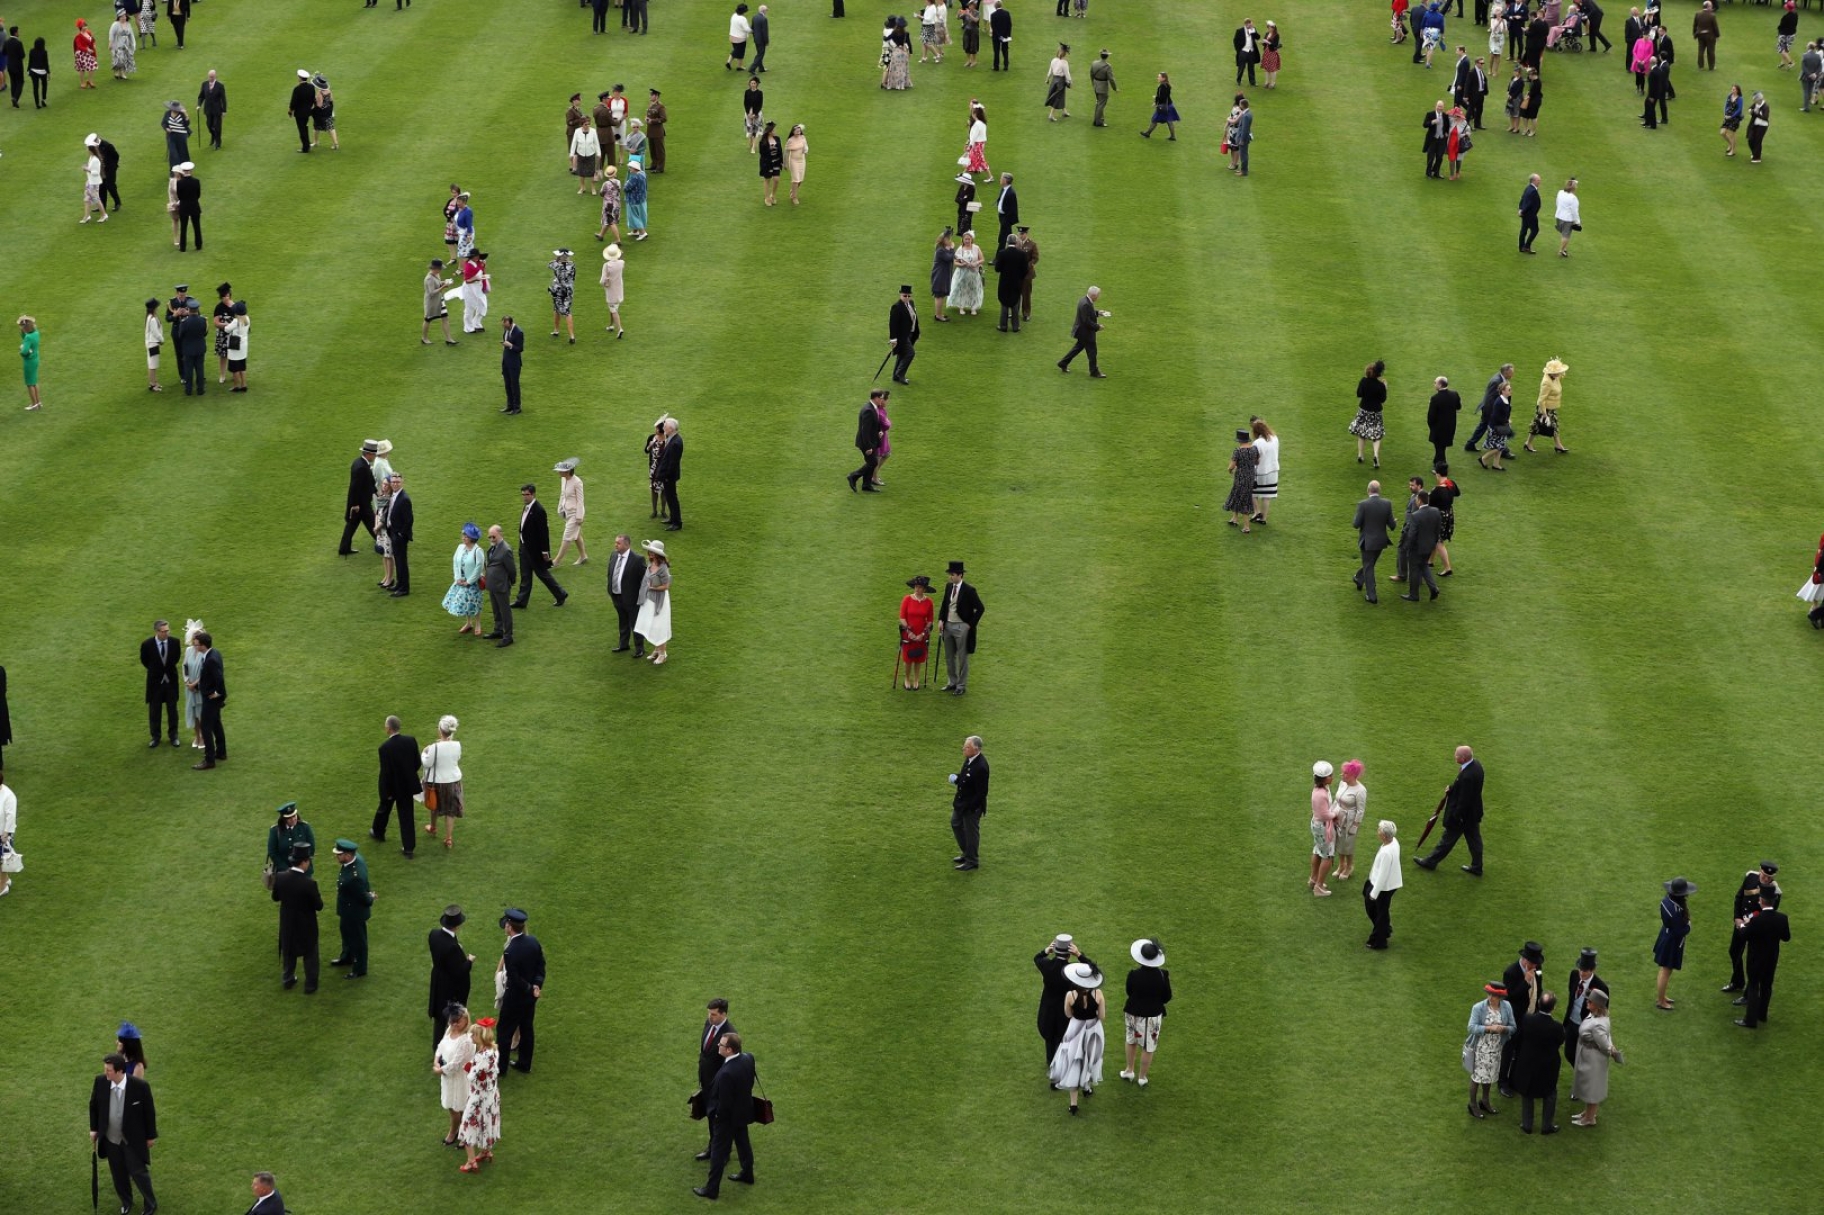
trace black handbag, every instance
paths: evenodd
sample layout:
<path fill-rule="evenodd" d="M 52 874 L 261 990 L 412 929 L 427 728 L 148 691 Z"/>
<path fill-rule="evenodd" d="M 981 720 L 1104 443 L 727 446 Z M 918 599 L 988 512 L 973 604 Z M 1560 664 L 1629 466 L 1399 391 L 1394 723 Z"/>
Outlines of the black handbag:
<path fill-rule="evenodd" d="M 764 1125 L 772 1124 L 775 1120 L 774 1105 L 765 1095 L 763 1086 L 761 1086 L 760 1095 L 752 1098 L 753 1108 L 753 1114 L 752 1121 Z M 760 1084 L 756 1074 L 756 1085 Z"/>
<path fill-rule="evenodd" d="M 687 1101 L 689 1116 L 692 1120 L 702 1120 L 707 1117 L 706 1099 L 702 1090 L 698 1089 L 689 1095 Z"/>

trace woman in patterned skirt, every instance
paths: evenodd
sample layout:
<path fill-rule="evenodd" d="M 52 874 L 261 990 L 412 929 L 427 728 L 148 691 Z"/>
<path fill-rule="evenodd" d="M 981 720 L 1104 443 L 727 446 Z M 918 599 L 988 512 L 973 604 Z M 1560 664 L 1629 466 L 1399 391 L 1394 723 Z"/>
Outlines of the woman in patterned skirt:
<path fill-rule="evenodd" d="M 1484 450 L 1478 458 L 1479 464 L 1486 469 L 1505 471 L 1501 461 L 1512 456 L 1507 444 L 1515 432 L 1512 425 L 1512 380 L 1504 380 L 1484 417 L 1489 426 L 1484 442 Z"/>
<path fill-rule="evenodd" d="M 1448 475 L 1449 469 L 1447 461 L 1440 460 L 1434 466 L 1437 481 L 1431 491 L 1430 504 L 1438 509 L 1440 515 L 1439 540 L 1433 556 L 1442 562 L 1443 568 L 1438 576 L 1447 577 L 1453 574 L 1447 544 L 1454 536 L 1454 503 L 1461 495 L 1462 491 Z"/>
<path fill-rule="evenodd" d="M 1498 982 L 1490 982 L 1483 987 L 1488 999 L 1477 1002 L 1471 1009 L 1464 1053 L 1464 1065 L 1470 1076 L 1468 1114 L 1479 1119 L 1498 1111 L 1489 1103 L 1490 1090 L 1498 1078 L 1503 1048 L 1516 1027 L 1515 1017 L 1504 986 Z"/>
<path fill-rule="evenodd" d="M 315 104 L 312 111 L 313 128 L 315 133 L 328 133 L 332 141 L 332 150 L 339 150 L 339 137 L 337 133 L 333 92 L 327 79 L 319 73 L 312 80 L 315 90 Z M 316 148 L 318 141 L 313 133 L 311 146 Z"/>
<path fill-rule="evenodd" d="M 218 302 L 213 309 L 212 318 L 215 331 L 213 345 L 218 361 L 218 384 L 226 382 L 228 374 L 228 327 L 232 322 L 234 301 L 230 282 L 218 285 Z"/>
<path fill-rule="evenodd" d="M 98 66 L 95 37 L 90 31 L 85 20 L 78 18 L 75 23 L 76 33 L 73 39 L 74 67 L 79 77 L 79 89 L 93 89 L 97 87 L 94 82 L 93 75 Z"/>
<path fill-rule="evenodd" d="M 667 519 L 661 484 L 656 475 L 665 439 L 664 429 L 669 415 L 663 415 L 654 423 L 653 434 L 645 441 L 644 450 L 648 457 L 649 467 L 649 485 L 651 496 L 651 519 Z"/>
<path fill-rule="evenodd" d="M 148 45 L 156 47 L 157 0 L 142 0 L 139 11 L 137 21 L 140 48 Z"/>
<path fill-rule="evenodd" d="M 610 164 L 603 167 L 603 175 L 601 189 L 601 225 L 594 237 L 601 242 L 607 233 L 613 233 L 614 243 L 618 245 L 621 239 L 619 224 L 622 201 L 622 188 L 616 167 Z"/>
<path fill-rule="evenodd" d="M 1377 360 L 1366 368 L 1356 390 L 1359 402 L 1357 415 L 1347 429 L 1357 437 L 1357 463 L 1362 463 L 1364 458 L 1363 441 L 1372 442 L 1374 467 L 1378 469 L 1381 444 L 1384 436 L 1383 410 L 1388 395 L 1384 380 L 1385 366 L 1384 361 Z"/>
<path fill-rule="evenodd" d="M 476 523 L 468 522 L 462 527 L 462 541 L 453 554 L 453 582 L 441 604 L 451 615 L 465 620 L 458 634 L 471 632 L 478 637 L 482 634 L 480 617 L 482 598 L 479 585 L 482 575 L 484 554 L 478 543 L 481 533 Z"/>
<path fill-rule="evenodd" d="M 648 181 L 641 158 L 630 158 L 627 166 L 629 175 L 623 189 L 624 211 L 628 226 L 628 234 L 636 241 L 647 240 L 648 192 Z"/>
<path fill-rule="evenodd" d="M 983 265 L 985 258 L 983 250 L 975 243 L 973 231 L 964 230 L 962 242 L 956 251 L 949 303 L 961 314 L 978 315 L 984 299 Z"/>
<path fill-rule="evenodd" d="M 1240 526 L 1244 534 L 1251 530 L 1247 524 L 1254 512 L 1253 488 L 1259 452 L 1252 445 L 1250 431 L 1244 429 L 1234 432 L 1237 445 L 1227 468 L 1233 475 L 1232 488 L 1223 508 L 1230 512 L 1229 526 Z"/>
<path fill-rule="evenodd" d="M 457 208 L 451 221 L 456 235 L 456 250 L 458 258 L 466 258 L 475 250 L 476 234 L 474 216 L 471 205 L 471 193 L 464 191 L 457 191 Z"/>
<path fill-rule="evenodd" d="M 458 184 L 454 183 L 450 186 L 450 196 L 443 209 L 444 227 L 443 239 L 447 249 L 454 252 L 458 243 L 456 216 L 465 204 L 463 192 Z M 446 264 L 454 262 L 456 257 L 446 252 Z"/>
<path fill-rule="evenodd" d="M 110 50 L 112 74 L 115 79 L 122 81 L 136 72 L 136 36 L 126 11 L 120 10 L 109 30 L 108 37 Z"/>
<path fill-rule="evenodd" d="M 1153 113 L 1149 127 L 1140 133 L 1149 139 L 1152 132 L 1158 125 L 1165 124 L 1168 129 L 1168 140 L 1175 141 L 1175 124 L 1181 119 L 1172 101 L 1172 94 L 1168 74 L 1159 72 L 1157 79 Z"/>
<path fill-rule="evenodd" d="M 469 1094 L 462 1116 L 458 1136 L 468 1158 L 459 1167 L 459 1172 L 472 1173 L 480 1172 L 482 1163 L 493 1161 L 492 1147 L 500 1138 L 500 1059 L 495 1038 L 496 1018 L 484 1017 L 475 1022 L 471 1034 L 475 1049 L 473 1056 L 464 1066 L 468 1071 Z"/>
<path fill-rule="evenodd" d="M 559 336 L 560 323 L 568 329 L 569 344 L 575 344 L 574 321 L 572 311 L 576 270 L 572 257 L 572 251 L 567 248 L 554 249 L 553 261 L 547 264 L 553 276 L 548 291 L 553 300 L 554 312 L 552 337 Z"/>
<path fill-rule="evenodd" d="M 970 125 L 966 150 L 965 173 L 982 173 L 987 180 L 992 180 L 992 174 L 986 156 L 986 144 L 988 136 L 985 109 L 979 102 L 972 101 L 970 112 Z"/>
<path fill-rule="evenodd" d="M 1280 49 L 1282 40 L 1274 21 L 1268 20 L 1265 26 L 1265 33 L 1261 43 L 1261 69 L 1264 74 L 1264 86 L 1268 89 L 1274 89 L 1277 74 L 1281 65 Z"/>

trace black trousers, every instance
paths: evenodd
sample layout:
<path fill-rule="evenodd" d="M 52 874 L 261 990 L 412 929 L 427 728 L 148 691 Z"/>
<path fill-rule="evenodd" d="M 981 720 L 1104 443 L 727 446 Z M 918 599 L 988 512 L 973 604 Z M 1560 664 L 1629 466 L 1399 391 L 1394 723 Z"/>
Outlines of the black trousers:
<path fill-rule="evenodd" d="M 1530 248 L 1533 242 L 1537 237 L 1540 230 L 1537 213 L 1533 215 L 1522 217 L 1518 245 L 1520 249 Z M 1478 424 L 1477 431 L 1478 435 L 1486 431 L 1486 422 Z"/>
<path fill-rule="evenodd" d="M 1751 154 L 1751 158 L 1757 160 L 1761 158 L 1763 141 L 1767 128 L 1762 126 L 1755 125 L 1751 123 L 1748 129 L 1748 143 Z"/>
<path fill-rule="evenodd" d="M 915 344 L 910 341 L 903 341 L 894 347 L 894 365 L 893 378 L 897 381 L 904 382 L 910 366 L 916 356 Z"/>
<path fill-rule="evenodd" d="M 180 209 L 179 213 L 180 227 L 180 251 L 187 251 L 191 231 L 194 229 L 196 247 L 200 252 L 203 248 L 203 240 L 200 218 L 200 210 L 185 211 Z"/>
<path fill-rule="evenodd" d="M 104 171 L 100 191 L 100 198 L 104 205 L 109 205 L 109 199 L 113 199 L 109 210 L 119 210 L 121 201 L 117 186 L 117 171 Z"/>
<path fill-rule="evenodd" d="M 1736 929 L 1732 933 L 1729 955 L 1731 962 L 1731 975 L 1730 986 L 1742 989 L 1745 983 L 1744 962 L 1746 939 L 1740 929 Z"/>
<path fill-rule="evenodd" d="M 503 366 L 502 372 L 505 392 L 507 410 L 518 413 L 521 409 L 520 380 L 521 368 L 517 366 L 509 367 Z"/>
<path fill-rule="evenodd" d="M 594 0 L 592 20 L 592 33 L 607 33 L 607 5 L 606 0 Z M 622 15 L 622 26 L 626 26 L 626 12 L 623 8 Z"/>
<path fill-rule="evenodd" d="M 541 565 L 540 560 L 522 548 L 518 553 L 519 568 L 521 573 L 521 580 L 516 604 L 523 608 L 529 603 L 531 592 L 531 577 L 535 576 L 552 594 L 557 601 L 567 598 L 567 592 L 558 584 L 548 568 Z"/>
<path fill-rule="evenodd" d="M 367 920 L 352 916 L 338 916 L 341 944 L 340 959 L 348 962 L 351 966 L 351 973 L 363 975 L 367 974 L 368 953 Z"/>
<path fill-rule="evenodd" d="M 1417 584 L 1422 581 L 1435 595 L 1439 589 L 1430 564 L 1430 553 L 1421 554 L 1414 552 L 1407 552 L 1407 586 L 1413 598 L 1417 599 Z"/>
<path fill-rule="evenodd" d="M 209 762 L 226 758 L 225 734 L 222 722 L 222 704 L 219 698 L 204 697 L 201 703 L 201 721 L 204 744 L 204 761 Z"/>
<path fill-rule="evenodd" d="M 704 1188 L 708 1197 L 717 1196 L 732 1144 L 744 1176 L 751 1179 L 755 1172 L 748 1124 L 718 1117 L 711 1120 L 710 1174 Z"/>
<path fill-rule="evenodd" d="M 1461 827 L 1447 825 L 1438 845 L 1422 860 L 1426 867 L 1434 867 L 1453 850 L 1459 839 L 1466 841 L 1469 849 L 1472 869 L 1479 871 L 1482 867 L 1482 841 L 1478 824 Z"/>
<path fill-rule="evenodd" d="M 974 864 L 979 863 L 978 853 L 980 830 L 980 814 L 953 809 L 951 824 L 955 839 L 964 862 Z"/>
<path fill-rule="evenodd" d="M 510 997 L 502 1002 L 497 1030 L 497 1042 L 504 1066 L 510 1054 L 510 1045 L 516 1032 L 519 1037 L 518 1062 L 514 1065 L 522 1071 L 531 1071 L 534 1043 L 534 1025 L 537 1001 L 528 996 Z"/>
<path fill-rule="evenodd" d="M 769 44 L 756 42 L 755 47 L 756 54 L 751 70 L 757 73 L 764 70 L 764 59 Z"/>
<path fill-rule="evenodd" d="M 188 17 L 180 16 L 171 16 L 170 20 L 177 40 L 177 46 L 181 48 L 185 47 L 184 36 Z"/>
<path fill-rule="evenodd" d="M 1044 1043 L 1046 1056 L 1046 1065 L 1048 1073 L 1056 1053 L 1060 1047 L 1068 1024 L 1061 1023 L 1054 1029 L 1041 1029 L 1041 1035 Z"/>
<path fill-rule="evenodd" d="M 1446 154 L 1447 148 L 1446 144 L 1440 141 L 1434 141 L 1432 145 L 1426 149 L 1426 176 L 1434 177 L 1439 174 Z"/>
<path fill-rule="evenodd" d="M 287 983 L 295 980 L 298 960 L 302 960 L 305 973 L 305 984 L 307 991 L 316 989 L 319 985 L 320 973 L 320 954 L 317 942 L 313 940 L 307 947 L 293 949 L 288 953 L 282 945 L 281 951 L 282 965 L 282 979 Z"/>
<path fill-rule="evenodd" d="M 206 357 L 204 353 L 187 353 L 180 348 L 178 352 L 179 374 L 187 395 L 192 394 L 202 395 L 206 391 L 204 362 Z"/>
<path fill-rule="evenodd" d="M 105 1145 L 110 1174 L 122 1207 L 132 1207 L 132 1187 L 136 1183 L 148 1207 L 157 1204 L 149 1172 L 149 1164 L 143 1152 L 128 1144 L 110 1142 Z"/>
<path fill-rule="evenodd" d="M 629 30 L 644 34 L 648 29 L 648 0 L 623 0 L 623 23 Z"/>
<path fill-rule="evenodd" d="M 681 527 L 681 509 L 678 498 L 676 480 L 661 482 L 663 500 L 671 523 Z"/>
<path fill-rule="evenodd" d="M 1601 43 L 1605 51 L 1612 48 L 1612 44 L 1601 32 L 1601 17 L 1591 17 L 1588 22 L 1588 35 L 1593 50 L 1597 42 Z"/>
<path fill-rule="evenodd" d="M 1378 949 L 1386 947 L 1391 934 L 1390 909 L 1397 890 L 1385 891 L 1377 897 L 1370 894 L 1369 883 L 1364 883 L 1362 888 L 1365 913 L 1371 922 L 1371 930 L 1367 944 Z"/>
<path fill-rule="evenodd" d="M 993 59 L 991 70 L 1010 70 L 1009 53 L 1010 42 L 994 37 L 993 41 Z"/>
<path fill-rule="evenodd" d="M 371 538 L 375 533 L 375 523 L 372 506 L 364 503 L 358 507 L 350 507 L 346 516 L 345 528 L 338 550 L 341 555 L 352 555 L 352 541 L 358 527 L 365 526 Z"/>
<path fill-rule="evenodd" d="M 1474 129 L 1482 129 L 1486 95 L 1479 92 L 1472 92 L 1465 102 L 1466 113 Z"/>
<path fill-rule="evenodd" d="M 393 538 L 391 544 L 394 566 L 394 591 L 403 593 L 410 591 L 409 569 L 409 542 Z"/>
<path fill-rule="evenodd" d="M 42 76 L 34 74 L 31 77 L 35 107 L 42 107 L 48 103 L 48 76 Z"/>
<path fill-rule="evenodd" d="M 878 465 L 878 456 L 877 449 L 863 451 L 863 466 L 849 475 L 859 479 L 863 485 L 871 487 Z"/>
<path fill-rule="evenodd" d="M 1091 374 L 1099 373 L 1096 338 L 1093 332 L 1087 336 L 1079 338 L 1059 365 L 1067 368 L 1079 353 L 1086 353 Z"/>
<path fill-rule="evenodd" d="M 1543 1106 L 1543 1129 L 1551 1129 L 1555 1124 L 1555 1116 L 1557 1097 L 1556 1088 L 1542 1099 Z M 1535 1097 L 1523 1095 L 1521 1110 L 1521 1126 L 1523 1130 L 1530 1130 L 1534 1124 L 1533 1118 Z"/>
<path fill-rule="evenodd" d="M 223 118 L 222 114 L 205 112 L 205 120 L 212 147 L 218 149 L 222 146 L 221 142 Z"/>
<path fill-rule="evenodd" d="M 1478 421 L 1469 440 L 1465 446 L 1466 451 L 1474 452 L 1489 428 L 1485 415 L 1478 409 Z M 1538 230 L 1538 226 L 1536 217 L 1530 221 L 1523 221 L 1523 247 L 1530 247 L 1533 240 L 1525 235 L 1526 231 L 1525 224 L 1530 222 L 1532 230 L 1532 237 L 1536 237 Z"/>
<path fill-rule="evenodd" d="M 637 609 L 622 598 L 609 593 L 616 612 L 618 623 L 618 634 L 617 647 L 624 649 L 630 645 L 633 625 L 637 618 Z M 635 576 L 631 569 L 623 576 L 630 580 Z"/>
<path fill-rule="evenodd" d="M 301 115 L 294 115 L 294 120 L 296 124 L 301 145 L 300 150 L 307 153 L 310 151 L 310 116 L 307 112 Z"/>
<path fill-rule="evenodd" d="M 511 641 L 513 637 L 513 621 L 510 609 L 512 590 L 510 585 L 498 587 L 489 584 L 488 593 L 494 621 L 493 631 L 501 634 L 501 639 Z"/>
<path fill-rule="evenodd" d="M 168 697 L 151 701 L 147 703 L 149 729 L 151 740 L 156 743 L 160 738 L 160 711 L 162 707 L 167 726 L 168 735 L 171 741 L 176 742 L 178 727 L 177 700 L 175 689 Z"/>
<path fill-rule="evenodd" d="M 1238 58 L 1237 67 L 1236 84 L 1240 85 L 1244 71 L 1247 77 L 1248 84 L 1252 86 L 1256 84 L 1256 68 L 1257 60 L 1251 58 L 1244 61 Z"/>
<path fill-rule="evenodd" d="M 9 80 L 11 96 L 11 103 L 14 108 L 19 108 L 19 103 L 25 83 L 26 71 L 18 65 L 8 65 L 13 67 L 13 73 Z"/>
<path fill-rule="evenodd" d="M 1768 1020 L 1768 1012 L 1776 973 L 1770 970 L 1749 974 L 1744 1019 L 1750 1027 L 1755 1027 L 1760 1022 Z"/>
<path fill-rule="evenodd" d="M 845 0 L 833 0 L 832 18 L 841 18 L 845 17 Z"/>
<path fill-rule="evenodd" d="M 412 855 L 415 849 L 415 802 L 413 797 L 387 793 L 381 795 L 378 807 L 372 823 L 371 833 L 384 842 L 389 821 L 396 811 L 403 850 L 406 855 Z"/>

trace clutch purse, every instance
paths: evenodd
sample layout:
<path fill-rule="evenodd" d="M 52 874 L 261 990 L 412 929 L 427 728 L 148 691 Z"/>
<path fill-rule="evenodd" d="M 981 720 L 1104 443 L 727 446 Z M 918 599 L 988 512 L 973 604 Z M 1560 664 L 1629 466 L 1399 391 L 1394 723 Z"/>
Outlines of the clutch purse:
<path fill-rule="evenodd" d="M 978 201 L 973 201 L 965 204 L 965 210 L 970 213 L 979 213 L 983 208 L 983 204 Z"/>

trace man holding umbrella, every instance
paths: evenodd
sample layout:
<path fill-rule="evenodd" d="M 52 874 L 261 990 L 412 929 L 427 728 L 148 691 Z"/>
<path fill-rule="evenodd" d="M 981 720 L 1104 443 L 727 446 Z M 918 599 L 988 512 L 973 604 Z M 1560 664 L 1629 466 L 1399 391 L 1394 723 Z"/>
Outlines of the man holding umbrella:
<path fill-rule="evenodd" d="M 911 285 L 902 285 L 898 301 L 892 306 L 889 319 L 889 344 L 895 358 L 892 380 L 903 385 L 909 383 L 906 376 L 915 355 L 915 346 L 920 334 L 917 310 Z"/>
<path fill-rule="evenodd" d="M 1459 745 L 1454 754 L 1459 768 L 1456 778 L 1446 791 L 1440 809 L 1445 830 L 1440 842 L 1430 854 L 1414 861 L 1422 869 L 1434 870 L 1439 862 L 1450 853 L 1460 838 L 1467 840 L 1471 863 L 1460 868 L 1465 872 L 1478 877 L 1482 875 L 1482 842 L 1479 827 L 1483 817 L 1482 791 L 1484 782 L 1483 766 L 1474 757 L 1471 747 Z M 1421 836 L 1422 843 L 1432 824 L 1428 821 L 1426 833 Z M 1435 812 L 1432 821 L 1438 818 Z"/>

